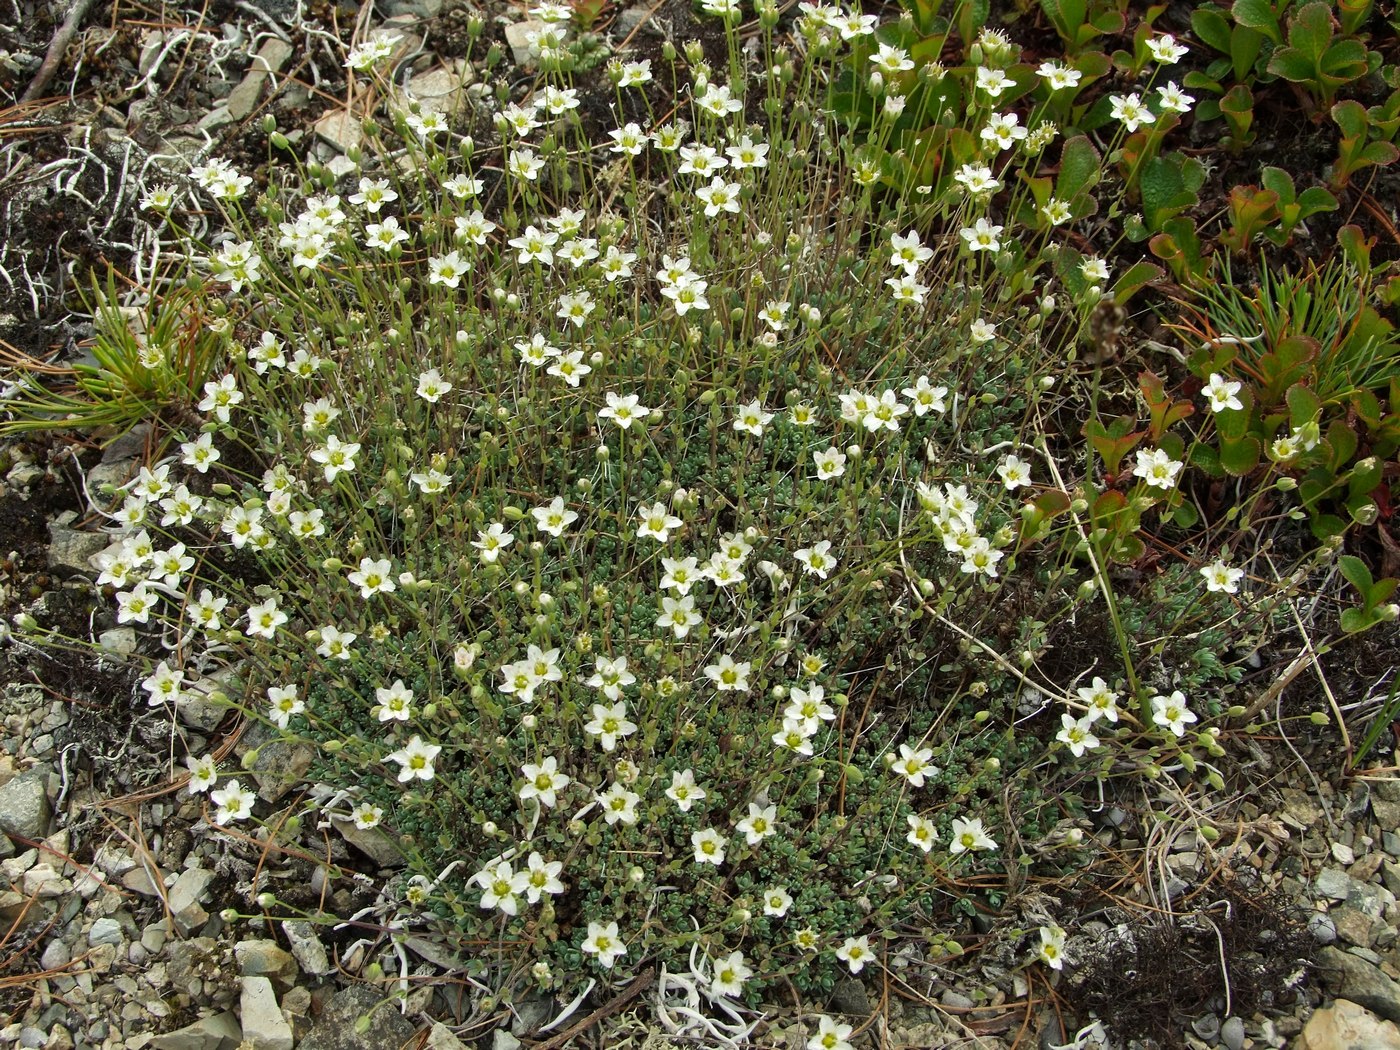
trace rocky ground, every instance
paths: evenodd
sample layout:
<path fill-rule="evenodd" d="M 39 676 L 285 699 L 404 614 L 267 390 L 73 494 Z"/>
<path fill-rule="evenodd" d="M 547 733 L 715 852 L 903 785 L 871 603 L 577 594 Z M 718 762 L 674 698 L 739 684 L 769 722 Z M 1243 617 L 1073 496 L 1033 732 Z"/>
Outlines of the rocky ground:
<path fill-rule="evenodd" d="M 71 439 L 14 440 L 0 447 L 0 608 L 8 625 L 21 612 L 88 645 L 76 651 L 40 650 L 1 634 L 0 878 L 0 1045 L 105 1050 L 290 1050 L 600 1046 L 657 1049 L 696 1043 L 663 1030 L 650 986 L 603 990 L 573 1008 L 545 997 L 503 1006 L 472 980 L 470 952 L 441 931 L 386 926 L 389 900 L 402 889 L 393 842 L 345 824 L 293 829 L 280 825 L 315 787 L 300 781 L 310 756 L 261 737 L 216 703 L 186 705 L 176 721 L 134 700 L 134 637 L 93 597 L 91 557 L 108 542 L 88 516 L 84 493 L 126 480 L 145 451 L 140 432 L 104 449 Z M 1215 826 L 1235 829 L 1213 843 L 1200 838 L 1173 799 L 1123 797 L 1102 806 L 1087 831 L 1101 840 L 1103 858 L 1070 885 L 1028 885 L 1008 899 L 1003 915 L 971 923 L 980 950 L 936 963 L 911 950 L 891 959 L 887 978 L 842 983 L 829 1003 L 774 1002 L 755 1045 L 804 1047 L 814 1011 L 845 1012 L 875 1047 L 1180 1046 L 1200 1048 L 1400 1048 L 1400 792 L 1387 739 L 1369 775 L 1344 777 L 1336 728 L 1284 720 L 1321 702 L 1301 681 L 1265 711 L 1278 728 L 1237 744 L 1242 791 L 1210 814 Z M 400 0 L 380 10 L 287 0 L 221 1 L 190 11 L 95 8 L 80 27 L 42 98 L 4 111 L 0 190 L 6 235 L 0 253 L 0 336 L 29 355 L 73 355 L 87 330 L 66 308 L 76 275 L 106 258 L 139 274 L 151 247 L 134 212 L 139 192 L 211 151 L 256 165 L 265 140 L 249 130 L 267 114 L 332 168 L 360 133 L 338 104 L 345 87 L 337 49 L 384 23 L 408 38 L 407 89 L 426 103 L 452 109 L 472 104 L 461 66 L 469 7 L 453 0 Z M 184 754 L 212 751 L 230 766 L 246 755 L 277 836 L 215 834 L 200 802 L 179 787 Z M 33 78 L 67 11 L 15 6 L 0 40 L 5 95 L 16 101 Z M 1049 907 L 1072 931 L 1067 975 L 1057 985 L 1027 984 L 1023 930 Z M 1381 639 L 1336 650 L 1329 665 L 1356 687 L 1353 720 L 1373 713 L 1364 684 L 1395 663 L 1395 630 Z M 687 6 L 624 9 L 602 24 L 604 39 L 653 46 L 659 32 L 693 36 Z M 488 35 L 518 64 L 519 14 L 504 7 L 487 9 Z M 1106 1041 L 1082 1026 L 1095 1012 L 1107 1022 Z"/>

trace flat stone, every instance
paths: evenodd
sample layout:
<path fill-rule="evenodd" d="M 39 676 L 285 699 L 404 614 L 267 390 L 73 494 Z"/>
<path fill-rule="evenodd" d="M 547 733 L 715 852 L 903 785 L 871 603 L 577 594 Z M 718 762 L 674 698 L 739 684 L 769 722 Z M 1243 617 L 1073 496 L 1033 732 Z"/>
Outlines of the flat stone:
<path fill-rule="evenodd" d="M 1380 1019 L 1360 1005 L 1345 999 L 1340 999 L 1314 1013 L 1293 1045 L 1293 1050 L 1400 1050 L 1400 1029 L 1393 1023 Z"/>
<path fill-rule="evenodd" d="M 98 639 L 98 645 L 105 656 L 123 659 L 135 651 L 137 644 L 137 636 L 134 628 L 128 627 L 118 627 L 101 632 Z"/>
<path fill-rule="evenodd" d="M 240 1015 L 243 1043 L 250 1050 L 293 1050 L 294 1040 L 292 1030 L 278 1007 L 277 999 L 270 980 L 264 976 L 241 977 Z"/>
<path fill-rule="evenodd" d="M 341 990 L 330 999 L 316 1024 L 301 1042 L 299 1050 L 398 1050 L 415 1033 L 415 1026 L 401 1014 L 393 1001 L 385 998 L 369 987 L 357 985 Z M 366 1014 L 369 1018 L 368 1027 L 362 1032 L 356 1031 L 357 1021 Z"/>
<path fill-rule="evenodd" d="M 832 1012 L 867 1017 L 871 1012 L 871 1006 L 864 986 L 861 981 L 852 977 L 844 977 L 837 981 L 829 998 L 828 1007 Z"/>
<path fill-rule="evenodd" d="M 169 890 L 168 903 L 177 926 L 183 932 L 188 933 L 208 920 L 208 912 L 200 905 L 214 876 L 213 872 L 202 868 L 190 868 L 181 873 Z"/>
<path fill-rule="evenodd" d="M 1222 1044 L 1229 1050 L 1243 1050 L 1246 1034 L 1242 1018 L 1232 1016 L 1226 1019 L 1221 1028 L 1219 1037 Z"/>
<path fill-rule="evenodd" d="M 314 123 L 313 130 L 316 135 L 341 153 L 361 146 L 364 140 L 364 134 L 361 120 L 345 110 L 335 109 L 324 114 Z"/>
<path fill-rule="evenodd" d="M 179 1030 L 155 1037 L 149 1045 L 155 1050 L 236 1050 L 243 1041 L 243 1034 L 236 1015 L 230 1010 L 198 1020 Z"/>
<path fill-rule="evenodd" d="M 332 825 L 349 844 L 362 852 L 381 868 L 395 868 L 404 866 L 406 861 L 402 851 L 390 836 L 381 828 L 361 829 L 351 820 L 332 818 Z"/>
<path fill-rule="evenodd" d="M 416 75 L 409 80 L 406 86 L 408 97 L 417 101 L 421 112 L 438 113 L 448 118 L 456 117 L 464 108 L 467 96 L 465 88 L 474 80 L 470 66 L 460 63 L 454 68 L 443 66 Z"/>
<path fill-rule="evenodd" d="M 265 82 L 270 83 L 275 91 L 276 83 L 275 74 L 280 71 L 292 54 L 292 45 L 276 37 L 269 37 L 253 60 L 249 70 L 229 95 L 226 105 L 232 121 L 241 121 L 247 118 L 255 109 Z"/>
<path fill-rule="evenodd" d="M 1358 1004 L 1388 1020 L 1400 1022 L 1400 985 L 1382 972 L 1378 967 L 1355 955 L 1331 946 L 1322 949 L 1318 956 L 1320 975 L 1330 986 L 1334 987 L 1339 998 L 1346 999 Z"/>
<path fill-rule="evenodd" d="M 45 838 L 48 834 L 52 814 L 48 789 L 48 773 L 44 767 L 36 767 L 15 777 L 0 787 L 0 831 L 12 836 L 36 841 Z"/>
<path fill-rule="evenodd" d="M 290 920 L 282 922 L 282 928 L 288 939 L 292 956 L 303 972 L 315 976 L 323 976 L 334 969 L 326 950 L 316 933 L 316 924 L 307 921 Z"/>
<path fill-rule="evenodd" d="M 458 1039 L 454 1033 L 441 1022 L 435 1021 L 430 1030 L 423 1050 L 467 1050 L 466 1046 Z"/>
<path fill-rule="evenodd" d="M 1370 948 L 1374 940 L 1376 923 L 1372 918 L 1353 908 L 1344 905 L 1333 910 L 1331 914 L 1338 936 L 1348 944 Z"/>
<path fill-rule="evenodd" d="M 91 558 L 106 549 L 110 544 L 111 538 L 105 534 L 81 531 L 51 523 L 49 527 L 50 543 L 48 557 L 49 568 L 60 577 L 92 576 Z"/>
<path fill-rule="evenodd" d="M 493 1034 L 491 1050 L 520 1050 L 523 1044 L 519 1039 L 506 1029 L 502 1028 L 496 1030 Z"/>
<path fill-rule="evenodd" d="M 1334 868 L 1326 868 L 1318 874 L 1314 882 L 1314 890 L 1318 895 L 1334 900 L 1345 900 L 1351 891 L 1352 885 L 1351 879 L 1341 870 Z"/>
<path fill-rule="evenodd" d="M 1350 846 L 1340 842 L 1332 842 L 1330 849 L 1331 855 L 1340 864 L 1347 866 L 1352 865 L 1356 859 L 1354 851 Z"/>
<path fill-rule="evenodd" d="M 275 982 L 285 990 L 294 983 L 298 974 L 297 963 L 293 956 L 270 939 L 241 940 L 233 947 L 241 976 L 264 976 Z"/>
<path fill-rule="evenodd" d="M 121 924 L 116 919 L 109 917 L 101 917 L 94 922 L 88 933 L 88 945 L 95 946 L 102 944 L 118 945 L 124 942 L 124 934 Z"/>

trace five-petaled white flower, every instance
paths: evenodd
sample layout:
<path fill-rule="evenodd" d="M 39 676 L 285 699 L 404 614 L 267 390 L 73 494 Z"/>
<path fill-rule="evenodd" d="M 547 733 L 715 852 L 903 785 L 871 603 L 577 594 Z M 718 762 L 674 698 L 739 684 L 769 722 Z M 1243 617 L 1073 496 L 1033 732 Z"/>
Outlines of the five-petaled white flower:
<path fill-rule="evenodd" d="M 589 922 L 586 938 L 580 947 L 582 952 L 596 956 L 599 963 L 604 969 L 611 969 L 615 962 L 627 953 L 626 946 L 622 941 L 616 921 L 611 921 L 606 926 L 597 922 Z"/>
<path fill-rule="evenodd" d="M 403 748 L 386 756 L 385 761 L 393 761 L 401 766 L 397 780 L 402 783 L 418 779 L 426 781 L 433 780 L 435 773 L 433 763 L 443 748 L 439 745 L 425 743 L 416 733 Z"/>
<path fill-rule="evenodd" d="M 667 541 L 672 530 L 679 529 L 683 524 L 682 519 L 669 513 L 665 505 L 658 501 L 648 508 L 644 507 L 640 515 L 641 522 L 636 531 L 638 538 L 650 538 L 662 543 Z"/>
<path fill-rule="evenodd" d="M 1156 449 L 1151 451 L 1139 450 L 1136 454 L 1136 464 L 1132 472 L 1134 476 L 1141 478 L 1147 485 L 1168 490 L 1174 486 L 1176 477 L 1183 467 L 1183 463 L 1175 460 L 1164 450 Z"/>
<path fill-rule="evenodd" d="M 1218 560 L 1207 566 L 1202 567 L 1199 571 L 1205 581 L 1207 590 L 1211 592 L 1222 592 L 1230 594 L 1238 593 L 1238 583 L 1245 575 L 1245 570 L 1229 566 L 1222 560 Z"/>
<path fill-rule="evenodd" d="M 1095 749 L 1100 746 L 1100 740 L 1093 732 L 1092 727 L 1094 719 L 1087 715 L 1079 719 L 1065 712 L 1062 716 L 1062 727 L 1055 738 L 1066 745 L 1075 757 L 1081 757 L 1086 751 Z"/>
<path fill-rule="evenodd" d="M 935 825 L 927 818 L 911 813 L 906 819 L 910 830 L 906 836 L 906 841 L 915 846 L 925 853 L 930 853 L 937 838 Z"/>
<path fill-rule="evenodd" d="M 714 828 L 707 828 L 692 833 L 691 840 L 696 863 L 707 863 L 718 866 L 724 863 L 725 859 L 726 841 L 724 836 Z"/>
<path fill-rule="evenodd" d="M 741 951 L 734 951 L 726 957 L 715 962 L 707 990 L 711 996 L 736 996 L 741 993 L 744 983 L 753 976 L 753 971 L 747 964 Z"/>
<path fill-rule="evenodd" d="M 237 779 L 232 779 L 221 789 L 212 790 L 210 797 L 217 807 L 216 823 L 224 824 L 228 822 L 246 819 L 251 816 L 253 804 L 256 798 L 255 794 L 243 788 Z"/>
<path fill-rule="evenodd" d="M 1185 695 L 1179 690 L 1174 690 L 1170 696 L 1156 695 L 1151 700 L 1154 724 L 1167 728 L 1178 738 L 1184 734 L 1186 724 L 1198 721 L 1197 716 L 1187 708 Z"/>
<path fill-rule="evenodd" d="M 1065 961 L 1063 951 L 1065 939 L 1065 931 L 1057 925 L 1041 926 L 1039 930 L 1040 941 L 1035 953 L 1037 957 L 1053 969 L 1058 970 L 1062 969 Z"/>
<path fill-rule="evenodd" d="M 956 818 L 952 821 L 950 853 L 955 855 L 967 852 L 986 850 L 995 850 L 999 847 L 985 829 L 981 818 Z"/>
<path fill-rule="evenodd" d="M 806 572 L 817 576 L 822 579 L 827 579 L 830 572 L 837 566 L 837 559 L 829 553 L 833 544 L 828 540 L 820 540 L 809 548 L 800 549 L 794 552 L 793 558 L 803 565 Z"/>
<path fill-rule="evenodd" d="M 651 410 L 647 406 L 640 405 L 638 396 L 634 394 L 621 395 L 609 390 L 605 395 L 607 406 L 598 412 L 598 419 L 611 419 L 620 429 L 627 430 L 635 421 L 644 420 L 649 416 Z"/>
<path fill-rule="evenodd" d="M 572 782 L 570 777 L 558 771 L 556 758 L 548 755 L 539 764 L 527 763 L 522 766 L 522 776 L 526 779 L 524 784 L 517 793 L 522 800 L 537 798 L 544 807 L 553 808 L 557 805 L 558 793 Z"/>
<path fill-rule="evenodd" d="M 912 787 L 918 788 L 924 785 L 926 777 L 939 775 L 940 770 L 932 764 L 933 750 L 929 748 L 914 748 L 907 744 L 900 744 L 900 757 L 894 761 L 892 767 L 896 773 L 906 778 Z"/>
<path fill-rule="evenodd" d="M 847 937 L 843 943 L 835 952 L 836 957 L 847 964 L 851 973 L 856 974 L 860 973 L 868 962 L 873 961 L 874 955 L 870 945 L 868 936 L 857 937 Z"/>
<path fill-rule="evenodd" d="M 627 710 L 625 701 L 620 699 L 610 706 L 599 704 L 592 705 L 593 720 L 585 725 L 585 731 L 591 735 L 597 736 L 604 751 L 609 752 L 613 751 L 619 738 L 629 736 L 637 731 L 638 726 L 626 717 Z"/>
<path fill-rule="evenodd" d="M 1202 392 L 1207 399 L 1212 412 L 1217 413 L 1230 409 L 1241 410 L 1245 407 L 1237 395 L 1244 385 L 1238 381 L 1229 381 L 1219 373 L 1212 373 L 1209 377 L 1206 385 Z"/>
<path fill-rule="evenodd" d="M 579 514 L 566 508 L 563 497 L 557 495 L 548 505 L 532 509 L 531 513 L 536 520 L 537 528 L 554 537 L 560 537 L 568 526 L 578 520 Z"/>
<path fill-rule="evenodd" d="M 806 1050 L 854 1050 L 853 1044 L 849 1041 L 854 1032 L 853 1025 L 837 1022 L 833 1018 L 823 1015 L 817 1015 L 818 1031 L 806 1042 Z"/>
<path fill-rule="evenodd" d="M 688 769 L 672 772 L 672 784 L 666 789 L 665 794 L 673 800 L 682 812 L 688 812 L 693 804 L 707 797 L 707 792 L 695 783 L 693 769 Z"/>

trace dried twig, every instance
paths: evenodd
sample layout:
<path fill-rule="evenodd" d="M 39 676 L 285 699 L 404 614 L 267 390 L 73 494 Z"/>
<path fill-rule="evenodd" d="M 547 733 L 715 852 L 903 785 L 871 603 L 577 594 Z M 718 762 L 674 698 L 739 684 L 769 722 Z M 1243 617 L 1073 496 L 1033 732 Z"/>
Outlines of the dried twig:
<path fill-rule="evenodd" d="M 54 35 L 44 59 L 34 77 L 20 99 L 21 103 L 31 101 L 40 96 L 56 73 L 79 25 L 90 7 L 93 0 L 74 0 L 69 13 Z"/>

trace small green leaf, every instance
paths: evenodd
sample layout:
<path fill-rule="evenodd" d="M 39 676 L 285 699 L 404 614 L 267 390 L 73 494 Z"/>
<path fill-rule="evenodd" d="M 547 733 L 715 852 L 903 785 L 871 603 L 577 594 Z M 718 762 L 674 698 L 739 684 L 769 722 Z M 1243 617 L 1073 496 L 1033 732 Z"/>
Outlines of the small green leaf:
<path fill-rule="evenodd" d="M 1345 579 L 1362 594 L 1363 599 L 1368 596 L 1374 582 L 1373 577 L 1369 569 L 1361 559 L 1350 555 L 1343 555 L 1338 560 L 1338 568 Z"/>
<path fill-rule="evenodd" d="M 1241 477 L 1252 473 L 1259 463 L 1262 447 L 1257 438 L 1247 435 L 1241 438 L 1221 442 L 1220 463 L 1223 469 L 1232 476 Z"/>

